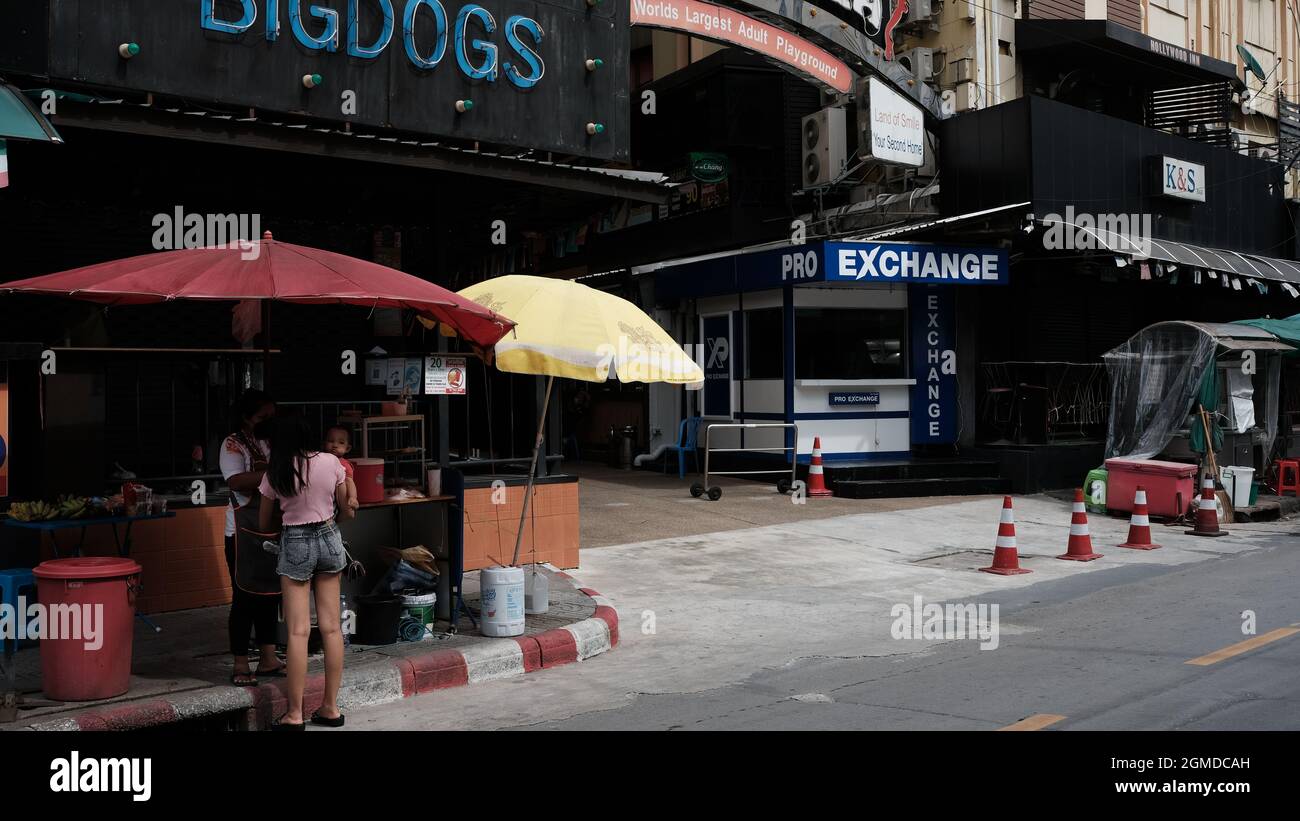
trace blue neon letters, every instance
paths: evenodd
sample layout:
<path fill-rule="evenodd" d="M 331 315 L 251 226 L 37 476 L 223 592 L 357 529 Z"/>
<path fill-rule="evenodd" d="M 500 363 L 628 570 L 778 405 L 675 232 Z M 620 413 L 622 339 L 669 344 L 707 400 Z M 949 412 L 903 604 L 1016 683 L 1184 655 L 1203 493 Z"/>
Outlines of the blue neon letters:
<path fill-rule="evenodd" d="M 510 15 L 502 29 L 506 47 L 518 58 L 501 59 L 499 46 L 490 38 L 499 28 L 489 10 L 471 1 L 460 8 L 450 28 L 448 14 L 441 0 L 406 0 L 401 19 L 403 49 L 410 63 L 418 69 L 433 70 L 445 57 L 451 33 L 457 66 L 467 78 L 495 82 L 500 71 L 512 85 L 521 89 L 533 88 L 542 78 L 546 69 L 539 50 L 545 33 L 536 21 L 523 15 Z M 307 49 L 337 52 L 342 37 L 349 57 L 370 60 L 379 58 L 394 38 L 396 23 L 395 0 L 332 0 L 337 4 L 346 4 L 346 20 L 341 23 L 339 10 L 326 5 L 311 4 L 309 0 L 265 0 L 265 39 L 278 41 L 280 30 L 280 6 L 287 6 L 291 32 L 297 42 Z M 218 0 L 200 0 L 201 27 L 206 30 L 238 35 L 250 31 L 258 20 L 258 0 L 232 0 L 240 6 L 238 19 L 222 19 L 217 15 L 231 13 L 216 9 Z M 371 44 L 362 43 L 361 21 L 363 4 L 382 17 L 382 25 Z M 432 33 L 423 40 L 417 37 L 416 22 L 422 11 L 431 17 Z M 472 19 L 483 29 L 484 38 L 475 37 L 470 31 Z"/>

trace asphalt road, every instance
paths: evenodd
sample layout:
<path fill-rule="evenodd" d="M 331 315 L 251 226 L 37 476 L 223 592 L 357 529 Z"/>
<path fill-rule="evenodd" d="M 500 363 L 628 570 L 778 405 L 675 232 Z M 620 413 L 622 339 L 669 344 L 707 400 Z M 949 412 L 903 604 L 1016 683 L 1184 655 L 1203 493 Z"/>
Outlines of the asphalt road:
<path fill-rule="evenodd" d="M 1215 556 L 1188 564 L 1133 564 L 1005 590 L 964 601 L 998 605 L 999 647 L 981 651 L 978 640 L 904 641 L 905 651 L 889 654 L 818 656 L 818 646 L 805 647 L 785 665 L 756 665 L 722 686 L 679 692 L 639 692 L 634 665 L 619 673 L 618 651 L 578 665 L 350 712 L 349 729 L 441 729 L 445 728 L 601 730 L 890 729 L 999 729 L 1027 719 L 1026 727 L 1053 730 L 1300 730 L 1300 628 L 1300 541 L 1283 522 L 1253 551 Z M 584 697 L 583 677 L 600 682 L 592 691 L 623 686 L 622 702 Z M 1254 612 L 1254 633 L 1243 633 L 1243 611 Z"/>

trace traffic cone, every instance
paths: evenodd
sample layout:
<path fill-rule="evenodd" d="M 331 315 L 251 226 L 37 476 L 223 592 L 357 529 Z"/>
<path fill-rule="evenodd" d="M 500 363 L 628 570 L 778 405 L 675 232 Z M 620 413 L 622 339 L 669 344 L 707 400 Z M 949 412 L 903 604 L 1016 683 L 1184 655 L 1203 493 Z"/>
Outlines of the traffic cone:
<path fill-rule="evenodd" d="M 817 498 L 833 496 L 833 492 L 825 486 L 820 442 L 820 438 L 815 436 L 808 476 L 806 492 L 807 497 Z"/>
<path fill-rule="evenodd" d="M 1093 552 L 1082 489 L 1076 489 L 1075 499 L 1073 503 L 1071 523 L 1066 554 L 1056 557 L 1064 560 L 1089 561 L 1101 558 L 1102 554 Z"/>
<path fill-rule="evenodd" d="M 1023 569 L 1019 567 L 1011 496 L 1005 496 L 1003 505 L 992 565 L 986 568 L 979 568 L 980 571 L 1000 575 L 1015 575 L 1033 572 L 1028 569 Z"/>
<path fill-rule="evenodd" d="M 1118 545 L 1119 547 L 1145 550 L 1155 549 L 1162 546 L 1152 542 L 1146 492 L 1143 486 L 1136 487 L 1133 509 L 1131 516 L 1129 532 L 1126 542 Z"/>
<path fill-rule="evenodd" d="M 1189 535 L 1217 537 L 1227 535 L 1228 532 L 1220 529 L 1218 519 L 1213 478 L 1206 477 L 1202 485 L 1202 494 L 1199 500 L 1196 512 L 1194 529 L 1184 532 Z"/>

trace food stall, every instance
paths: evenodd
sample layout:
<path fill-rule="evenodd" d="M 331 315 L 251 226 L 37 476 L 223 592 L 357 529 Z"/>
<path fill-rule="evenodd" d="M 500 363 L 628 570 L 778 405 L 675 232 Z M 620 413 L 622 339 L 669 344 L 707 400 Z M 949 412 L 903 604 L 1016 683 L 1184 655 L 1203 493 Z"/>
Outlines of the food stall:
<path fill-rule="evenodd" d="M 1104 355 L 1111 383 L 1106 456 L 1108 465 L 1137 461 L 1162 467 L 1171 477 L 1179 462 L 1213 467 L 1214 479 L 1223 480 L 1222 469 L 1241 468 L 1260 476 L 1274 460 L 1274 447 L 1278 443 L 1280 378 L 1283 357 L 1296 349 L 1270 332 L 1250 324 L 1171 321 L 1152 324 Z M 1128 494 L 1107 494 L 1106 507 L 1126 512 L 1132 505 Z M 1193 484 L 1184 475 L 1178 479 L 1186 484 L 1179 496 L 1184 507 L 1194 502 Z"/>

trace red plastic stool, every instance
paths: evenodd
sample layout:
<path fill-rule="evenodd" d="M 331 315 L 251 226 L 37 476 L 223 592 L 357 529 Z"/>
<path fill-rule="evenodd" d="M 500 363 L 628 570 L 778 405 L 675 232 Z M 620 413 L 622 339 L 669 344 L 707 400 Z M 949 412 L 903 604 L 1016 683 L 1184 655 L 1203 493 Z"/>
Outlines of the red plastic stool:
<path fill-rule="evenodd" d="M 1278 470 L 1278 483 L 1277 492 L 1280 497 L 1290 491 L 1300 498 L 1300 460 L 1294 459 L 1280 459 L 1276 462 Z"/>

